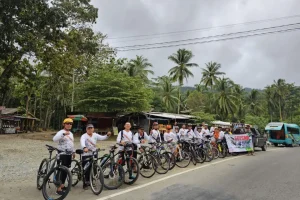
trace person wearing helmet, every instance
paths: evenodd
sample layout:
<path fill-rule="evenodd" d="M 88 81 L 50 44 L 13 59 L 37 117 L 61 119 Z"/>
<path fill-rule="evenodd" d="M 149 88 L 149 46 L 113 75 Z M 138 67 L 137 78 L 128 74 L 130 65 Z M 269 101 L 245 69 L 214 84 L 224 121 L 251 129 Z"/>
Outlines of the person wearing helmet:
<path fill-rule="evenodd" d="M 160 131 L 158 129 L 158 123 L 156 122 L 154 122 L 152 128 L 152 130 L 150 132 L 151 140 L 150 142 L 154 143 L 161 142 Z"/>
<path fill-rule="evenodd" d="M 64 153 L 60 155 L 61 164 L 69 168 L 71 164 L 72 158 L 72 157 L 75 158 L 74 139 L 73 135 L 70 131 L 72 127 L 73 121 L 71 118 L 66 118 L 63 122 L 63 129 L 57 132 L 55 136 L 53 137 L 53 141 L 58 143 L 58 147 L 57 148 L 59 153 L 66 152 L 71 152 L 71 154 Z M 63 195 L 65 190 L 65 186 L 64 185 L 67 175 L 64 171 L 61 174 L 61 180 L 62 184 L 58 187 L 56 193 L 59 195 Z"/>
<path fill-rule="evenodd" d="M 97 141 L 101 140 L 105 140 L 108 139 L 111 134 L 110 130 L 105 136 L 102 136 L 94 132 L 94 125 L 92 124 L 88 124 L 86 127 L 86 133 L 81 136 L 80 143 L 84 153 L 82 156 L 82 165 L 83 169 L 84 167 L 88 161 L 93 155 L 93 152 L 95 152 L 97 148 L 96 143 L 97 145 Z M 89 184 L 90 185 L 89 181 L 90 183 L 90 167 L 88 167 L 88 168 L 85 172 L 85 179 L 83 185 L 83 189 L 88 189 Z"/>

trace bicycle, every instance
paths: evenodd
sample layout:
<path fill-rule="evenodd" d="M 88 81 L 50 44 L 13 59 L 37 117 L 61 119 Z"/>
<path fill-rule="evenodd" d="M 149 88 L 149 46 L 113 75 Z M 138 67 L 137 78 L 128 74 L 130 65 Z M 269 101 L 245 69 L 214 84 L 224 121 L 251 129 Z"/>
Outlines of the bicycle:
<path fill-rule="evenodd" d="M 184 144 L 183 140 L 179 140 L 177 143 L 177 150 L 175 152 L 175 158 L 176 162 L 175 163 L 177 167 L 182 168 L 186 168 L 190 163 L 192 158 L 191 157 L 190 153 L 189 153 L 183 149 L 183 142 Z"/>
<path fill-rule="evenodd" d="M 219 155 L 220 158 L 225 158 L 227 155 L 228 150 L 224 141 L 225 140 L 217 140 L 217 146 L 220 153 L 220 157 Z"/>
<path fill-rule="evenodd" d="M 54 150 L 51 146 L 46 145 L 47 150 L 48 148 L 49 154 L 49 158 L 44 158 L 41 163 L 38 170 L 37 175 L 37 189 L 40 190 L 42 189 L 42 185 L 45 177 L 50 170 L 50 169 L 54 168 L 56 161 L 55 163 L 55 158 L 52 158 L 52 154 Z"/>
<path fill-rule="evenodd" d="M 151 145 L 150 149 L 150 153 L 155 159 L 157 166 L 155 167 L 155 171 L 159 174 L 166 174 L 170 169 L 171 168 L 170 163 L 170 158 L 168 153 L 167 152 L 163 152 L 162 154 L 161 150 L 164 150 L 164 146 L 160 143 L 147 143 Z"/>
<path fill-rule="evenodd" d="M 124 172 L 125 172 L 124 183 L 130 185 L 131 185 L 135 182 L 136 182 L 139 176 L 140 172 L 139 166 L 137 160 L 134 158 L 133 157 L 134 148 L 132 143 L 126 143 L 125 145 L 121 144 L 117 144 L 120 146 L 122 146 L 125 148 L 117 154 L 115 156 L 117 159 L 117 163 L 123 166 Z M 126 174 L 130 175 L 127 177 L 129 178 L 125 178 L 128 176 Z M 135 176 L 133 175 L 134 173 L 135 175 Z"/>
<path fill-rule="evenodd" d="M 71 156 L 72 152 L 68 152 L 68 151 L 61 152 L 56 148 L 49 145 L 46 145 L 47 149 L 48 147 L 49 152 L 53 152 L 55 149 L 57 152 L 57 154 L 55 158 L 54 162 L 57 162 L 57 165 L 55 167 L 52 163 L 53 168 L 51 168 L 45 177 L 43 181 L 42 189 L 42 193 L 45 200 L 50 200 L 48 199 L 55 200 L 61 200 L 65 198 L 68 194 L 71 189 L 72 181 L 72 177 L 71 173 L 67 167 L 62 165 L 61 164 L 61 156 L 65 154 Z M 53 183 L 55 186 L 55 191 L 56 195 L 58 195 L 56 191 L 63 183 L 61 180 L 62 178 L 62 174 L 63 172 L 66 176 L 67 177 L 64 179 L 68 181 L 64 183 L 64 190 L 63 194 L 59 197 L 58 198 L 54 198 L 50 197 L 48 192 L 46 191 L 47 187 L 50 188 L 50 183 Z M 67 187 L 66 185 L 67 182 Z"/>
<path fill-rule="evenodd" d="M 120 164 L 115 162 L 115 151 L 118 147 L 115 146 L 117 145 L 113 145 L 111 146 L 110 147 L 109 154 L 106 154 L 98 159 L 98 163 L 99 163 L 103 171 L 104 179 L 104 187 L 109 190 L 117 189 L 118 188 L 123 184 L 125 176 L 125 173 L 123 168 Z"/>
<path fill-rule="evenodd" d="M 71 170 L 71 174 L 78 177 L 72 185 L 73 187 L 77 185 L 79 181 L 86 181 L 85 176 L 87 171 L 90 170 L 90 175 L 89 173 L 90 179 L 90 184 L 92 192 L 96 195 L 98 195 L 102 192 L 104 185 L 104 180 L 102 168 L 98 164 L 97 162 L 98 158 L 98 152 L 106 150 L 104 149 L 98 149 L 95 151 L 93 151 L 91 156 L 86 158 L 85 161 L 87 161 L 84 167 L 82 169 L 82 162 L 83 164 L 82 155 L 85 152 L 81 149 L 77 149 L 75 153 L 80 155 L 80 161 L 74 160 L 71 161 L 76 164 L 75 165 Z M 95 187 L 100 186 L 97 188 Z"/>
<path fill-rule="evenodd" d="M 137 160 L 139 164 L 140 168 L 140 174 L 145 178 L 150 178 L 155 174 L 156 170 L 156 169 L 158 165 L 154 156 L 152 155 L 151 155 L 149 146 L 145 145 L 141 145 L 142 150 L 141 153 L 138 153 L 139 157 Z"/>

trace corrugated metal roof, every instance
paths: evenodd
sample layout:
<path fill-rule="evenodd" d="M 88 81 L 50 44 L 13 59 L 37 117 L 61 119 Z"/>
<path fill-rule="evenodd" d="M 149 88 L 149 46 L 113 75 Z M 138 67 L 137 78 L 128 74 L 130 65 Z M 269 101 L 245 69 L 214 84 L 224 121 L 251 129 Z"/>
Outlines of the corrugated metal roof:
<path fill-rule="evenodd" d="M 17 112 L 18 112 L 18 108 L 6 108 L 2 110 L 2 114 L 13 114 Z"/>
<path fill-rule="evenodd" d="M 149 113 L 144 113 L 147 115 L 159 117 L 173 119 L 188 119 L 195 118 L 194 116 L 190 115 L 177 114 L 171 113 L 154 112 L 153 112 L 147 112 Z"/>
<path fill-rule="evenodd" d="M 217 125 L 231 126 L 231 123 L 229 122 L 217 121 L 213 121 L 210 123 Z"/>

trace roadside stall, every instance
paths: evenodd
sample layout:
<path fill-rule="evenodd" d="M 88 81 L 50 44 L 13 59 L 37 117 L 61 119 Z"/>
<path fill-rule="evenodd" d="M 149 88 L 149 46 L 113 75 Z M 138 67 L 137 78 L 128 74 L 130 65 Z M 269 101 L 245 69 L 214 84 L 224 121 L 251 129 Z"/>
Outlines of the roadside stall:
<path fill-rule="evenodd" d="M 69 118 L 73 119 L 73 123 L 72 130 L 70 130 L 74 133 L 76 133 L 83 134 L 81 133 L 85 132 L 85 127 L 87 123 L 88 119 L 83 115 L 68 115 Z"/>

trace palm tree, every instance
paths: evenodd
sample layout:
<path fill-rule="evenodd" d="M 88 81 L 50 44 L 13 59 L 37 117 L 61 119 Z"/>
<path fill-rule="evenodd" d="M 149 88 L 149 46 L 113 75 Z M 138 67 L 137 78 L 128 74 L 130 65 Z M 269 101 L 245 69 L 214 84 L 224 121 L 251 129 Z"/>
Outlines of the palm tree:
<path fill-rule="evenodd" d="M 175 107 L 177 100 L 178 100 L 176 96 L 177 90 L 177 88 L 173 86 L 173 80 L 166 76 L 165 76 L 155 79 L 159 82 L 156 83 L 160 90 L 160 95 L 161 93 L 162 100 L 168 111 L 173 110 L 174 106 Z"/>
<path fill-rule="evenodd" d="M 287 84 L 286 83 L 284 79 L 278 79 L 276 82 L 275 80 L 273 85 L 275 93 L 274 96 L 278 103 L 279 114 L 280 120 L 281 122 L 283 119 L 283 112 L 285 100 L 287 96 L 289 91 L 288 89 L 289 85 Z"/>
<path fill-rule="evenodd" d="M 221 67 L 221 65 L 215 62 L 211 62 L 204 64 L 206 65 L 206 69 L 202 69 L 202 76 L 201 83 L 205 83 L 204 84 L 207 88 L 209 85 L 212 91 L 213 85 L 215 85 L 216 84 L 218 80 L 218 76 L 221 75 L 225 75 L 225 73 L 224 72 L 220 72 L 219 70 Z"/>
<path fill-rule="evenodd" d="M 131 59 L 129 63 L 128 64 L 127 69 L 126 69 L 129 76 L 134 77 L 139 77 L 145 81 L 147 82 L 149 81 L 148 76 L 148 74 L 152 74 L 153 76 L 154 72 L 148 68 L 153 67 L 151 63 L 149 63 L 147 58 L 145 58 L 142 56 L 136 56 L 136 59 Z"/>
<path fill-rule="evenodd" d="M 233 93 L 232 92 L 232 86 L 233 88 L 232 82 L 230 79 L 226 78 L 223 77 L 217 81 L 216 90 L 216 92 L 214 96 L 214 101 L 215 101 L 214 105 L 216 109 L 216 112 L 221 118 L 223 120 L 230 114 L 234 115 L 234 113 L 236 109 L 236 105 L 235 103 L 237 100 Z"/>
<path fill-rule="evenodd" d="M 177 81 L 179 84 L 178 97 L 178 109 L 177 111 L 179 115 L 180 109 L 180 100 L 181 88 L 183 84 L 184 79 L 186 79 L 187 80 L 189 76 L 193 77 L 193 75 L 189 68 L 194 67 L 198 67 L 198 64 L 194 63 L 190 63 L 191 58 L 192 60 L 193 55 L 191 51 L 184 49 L 179 49 L 177 52 L 168 57 L 168 59 L 172 61 L 177 65 L 175 66 L 169 70 L 170 77 L 175 81 Z"/>
<path fill-rule="evenodd" d="M 268 111 L 270 115 L 271 120 L 272 122 L 273 115 L 273 111 L 274 113 L 275 107 L 276 107 L 274 98 L 275 94 L 275 90 L 273 86 L 266 86 L 264 91 L 265 93 L 265 97 Z"/>
<path fill-rule="evenodd" d="M 262 109 L 260 105 L 259 98 L 259 91 L 254 89 L 254 91 L 253 89 L 248 97 L 248 103 L 250 111 L 253 115 L 260 115 L 260 113 Z"/>

